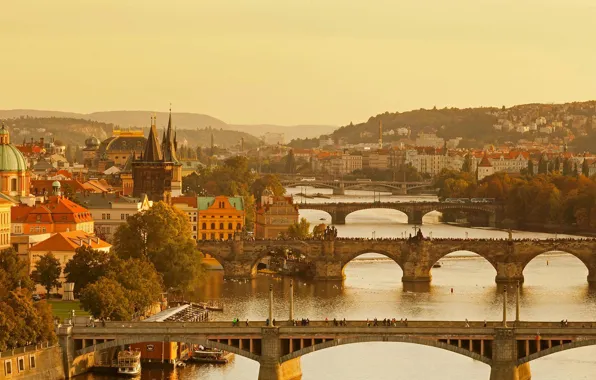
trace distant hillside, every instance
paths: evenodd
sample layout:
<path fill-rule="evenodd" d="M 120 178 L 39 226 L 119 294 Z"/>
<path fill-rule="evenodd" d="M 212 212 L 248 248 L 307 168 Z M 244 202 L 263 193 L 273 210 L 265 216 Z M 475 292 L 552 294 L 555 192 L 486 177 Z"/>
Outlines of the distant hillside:
<path fill-rule="evenodd" d="M 95 136 L 101 141 L 112 135 L 114 124 L 68 117 L 19 117 L 9 119 L 3 118 L 11 133 L 12 142 L 19 144 L 25 140 L 29 141 L 32 137 L 35 141 L 42 137 L 49 139 L 53 138 L 62 141 L 65 145 L 82 146 L 88 137 Z M 245 148 L 257 147 L 261 141 L 256 137 L 244 132 L 211 128 L 197 128 L 193 129 L 177 129 L 177 136 L 180 145 L 197 146 L 210 146 L 212 133 L 214 137 L 214 143 L 220 147 L 227 148 L 239 144 L 240 140 L 244 137 Z M 161 133 L 164 126 L 160 125 L 159 131 L 161 139 Z M 148 128 L 144 128 L 144 133 L 148 136 Z"/>
<path fill-rule="evenodd" d="M 174 124 L 179 130 L 211 127 L 217 129 L 240 131 L 258 137 L 268 132 L 284 133 L 286 142 L 296 138 L 314 137 L 330 133 L 337 128 L 336 126 L 300 125 L 294 126 L 264 125 L 234 125 L 228 124 L 221 120 L 207 115 L 192 113 L 186 113 L 174 112 L 172 115 Z M 23 116 L 46 118 L 51 117 L 81 119 L 117 125 L 123 127 L 147 127 L 150 122 L 150 117 L 153 113 L 149 111 L 114 111 L 96 112 L 88 114 L 54 111 L 20 109 L 18 110 L 0 110 L 0 119 L 17 118 Z M 166 126 L 168 119 L 168 112 L 156 112 L 158 127 Z"/>

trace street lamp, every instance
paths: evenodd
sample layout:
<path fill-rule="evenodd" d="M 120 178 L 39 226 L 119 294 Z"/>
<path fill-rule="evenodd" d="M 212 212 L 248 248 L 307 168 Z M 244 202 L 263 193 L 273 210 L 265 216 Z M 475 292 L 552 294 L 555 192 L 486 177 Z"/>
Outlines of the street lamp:
<path fill-rule="evenodd" d="M 468 233 L 466 230 L 465 235 L 466 241 L 468 238 Z"/>

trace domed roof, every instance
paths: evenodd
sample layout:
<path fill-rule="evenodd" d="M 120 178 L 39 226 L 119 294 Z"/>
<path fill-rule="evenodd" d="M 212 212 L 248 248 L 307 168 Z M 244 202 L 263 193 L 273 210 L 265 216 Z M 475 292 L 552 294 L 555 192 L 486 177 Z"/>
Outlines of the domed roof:
<path fill-rule="evenodd" d="M 0 171 L 14 171 L 18 172 L 27 170 L 27 165 L 25 160 L 22 154 L 14 145 L 10 144 L 0 144 Z M 0 130 L 0 134 L 3 132 Z"/>
<path fill-rule="evenodd" d="M 100 145 L 100 141 L 94 136 L 91 137 L 85 140 L 85 143 L 86 147 L 90 148 L 91 147 L 97 147 Z"/>
<path fill-rule="evenodd" d="M 55 187 L 59 188 L 61 187 L 61 183 L 58 181 L 54 181 L 52 184 L 53 189 Z"/>

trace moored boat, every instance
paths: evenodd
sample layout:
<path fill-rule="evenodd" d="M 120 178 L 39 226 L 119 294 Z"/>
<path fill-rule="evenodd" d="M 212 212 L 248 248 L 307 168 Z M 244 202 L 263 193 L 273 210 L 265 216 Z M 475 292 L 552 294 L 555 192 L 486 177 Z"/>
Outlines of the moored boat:
<path fill-rule="evenodd" d="M 193 351 L 191 358 L 189 360 L 194 362 L 201 363 L 224 364 L 228 363 L 229 358 L 232 354 L 225 351 L 214 348 L 209 348 L 199 347 L 198 350 Z"/>
<path fill-rule="evenodd" d="M 141 355 L 141 351 L 121 351 L 118 353 L 117 366 L 117 373 L 120 375 L 133 377 L 141 374 L 141 370 L 141 361 L 140 363 Z"/>

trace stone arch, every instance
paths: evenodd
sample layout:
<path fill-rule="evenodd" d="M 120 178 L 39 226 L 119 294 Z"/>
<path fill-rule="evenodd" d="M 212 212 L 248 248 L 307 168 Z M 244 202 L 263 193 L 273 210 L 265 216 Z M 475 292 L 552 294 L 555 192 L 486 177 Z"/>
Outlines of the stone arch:
<path fill-rule="evenodd" d="M 363 189 L 366 191 L 371 191 L 367 189 L 374 189 L 383 188 L 385 192 L 391 192 L 394 190 L 401 190 L 401 187 L 393 185 L 380 183 L 370 182 L 361 182 L 353 184 L 344 186 L 344 190 L 359 190 Z"/>
<path fill-rule="evenodd" d="M 317 211 L 325 213 L 327 215 L 326 220 L 327 218 L 332 221 L 333 221 L 333 214 L 326 209 L 322 207 L 323 208 L 317 208 L 316 204 L 315 206 L 314 204 L 313 207 L 308 207 L 312 204 L 308 204 L 304 205 L 300 205 L 299 211 L 303 211 L 301 210 L 308 211 Z"/>
<path fill-rule="evenodd" d="M 396 257 L 393 253 L 383 250 L 371 248 L 371 249 L 362 250 L 351 253 L 343 256 L 341 260 L 341 273 L 345 278 L 344 271 L 346 266 L 355 259 L 360 256 L 364 254 L 370 253 L 374 253 L 382 255 L 390 259 L 398 265 L 403 272 L 405 272 L 401 260 Z"/>
<path fill-rule="evenodd" d="M 280 358 L 280 363 L 288 361 L 314 352 L 333 347 L 349 344 L 376 342 L 383 342 L 406 343 L 422 345 L 442 349 L 462 355 L 482 362 L 488 365 L 492 365 L 492 360 L 486 357 L 468 350 L 449 344 L 419 337 L 403 336 L 393 336 L 371 335 L 367 336 L 344 338 L 340 338 L 307 347 L 284 356 Z"/>
<path fill-rule="evenodd" d="M 133 338 L 125 339 L 117 339 L 84 348 L 76 351 L 73 359 L 82 355 L 89 353 L 103 350 L 120 346 L 148 342 L 181 342 L 202 345 L 206 347 L 211 347 L 221 349 L 244 357 L 259 362 L 260 356 L 239 348 L 222 343 L 215 342 L 204 338 L 180 335 L 140 335 Z"/>
<path fill-rule="evenodd" d="M 262 259 L 272 255 L 271 251 L 280 248 L 289 248 L 293 251 L 303 255 L 310 261 L 310 246 L 306 243 L 302 241 L 296 240 L 279 240 L 273 245 L 268 246 L 264 249 L 253 256 L 250 265 L 252 273 L 256 273 L 256 269 L 259 263 Z"/>
<path fill-rule="evenodd" d="M 463 243 L 461 246 L 453 246 L 442 249 L 439 247 L 433 247 L 433 251 L 429 258 L 429 265 L 428 269 L 430 270 L 434 264 L 441 260 L 446 256 L 452 253 L 460 251 L 470 252 L 476 254 L 487 262 L 498 272 L 499 268 L 497 262 L 484 252 L 473 247 L 469 247 Z"/>
<path fill-rule="evenodd" d="M 422 209 L 420 217 L 422 219 L 426 215 L 431 212 L 435 211 L 442 212 L 452 210 L 461 211 L 466 213 L 473 212 L 480 212 L 486 214 L 488 217 L 488 222 L 489 226 L 493 226 L 496 222 L 496 216 L 497 212 L 496 209 L 491 208 L 478 204 L 468 203 L 464 204 L 450 203 L 441 203 L 430 207 Z"/>
<path fill-rule="evenodd" d="M 372 203 L 371 202 L 371 207 L 364 207 L 359 209 L 351 210 L 345 213 L 345 220 L 349 216 L 353 214 L 361 211 L 370 210 L 389 210 L 398 212 L 401 216 L 401 214 L 405 215 L 406 219 L 407 219 L 406 223 L 410 220 L 411 216 L 406 210 L 396 207 L 380 207 L 382 206 L 377 207 Z"/>
<path fill-rule="evenodd" d="M 521 269 L 522 273 L 526 268 L 530 262 L 531 262 L 539 256 L 550 253 L 558 252 L 568 254 L 574 257 L 581 262 L 582 262 L 588 271 L 588 275 L 587 278 L 590 283 L 596 281 L 596 271 L 592 262 L 590 262 L 594 260 L 579 253 L 574 250 L 563 246 L 562 248 L 556 247 L 550 248 L 545 248 L 537 251 L 530 254 L 525 255 L 521 264 Z"/>
<path fill-rule="evenodd" d="M 518 365 L 524 364 L 534 360 L 542 358 L 546 356 L 576 348 L 586 347 L 596 345 L 596 339 L 592 339 L 588 340 L 579 340 L 574 342 L 568 343 L 562 345 L 556 346 L 543 350 L 522 358 L 517 361 Z"/>

